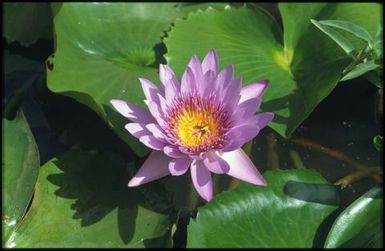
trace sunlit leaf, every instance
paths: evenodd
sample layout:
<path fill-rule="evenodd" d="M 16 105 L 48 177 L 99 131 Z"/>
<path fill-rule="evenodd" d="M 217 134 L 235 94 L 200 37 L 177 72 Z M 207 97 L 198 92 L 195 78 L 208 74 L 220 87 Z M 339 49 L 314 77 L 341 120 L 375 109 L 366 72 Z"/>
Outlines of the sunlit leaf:
<path fill-rule="evenodd" d="M 225 192 L 216 196 L 210 203 L 198 209 L 197 219 L 191 219 L 188 228 L 188 247 L 193 248 L 201 247 L 214 248 L 311 248 L 316 241 L 318 229 L 325 218 L 337 207 L 338 199 L 338 188 L 331 186 L 313 170 L 298 169 L 282 171 L 268 171 L 264 173 L 267 183 L 267 187 L 262 187 L 244 183 L 234 190 Z"/>
<path fill-rule="evenodd" d="M 311 23 L 310 19 L 343 19 L 364 27 L 371 34 L 375 34 L 381 17 L 381 5 L 366 3 L 315 3 L 303 4 L 283 3 L 278 5 L 281 13 L 283 25 L 283 32 L 274 18 L 265 11 L 258 8 L 227 8 L 223 11 L 218 11 L 211 9 L 201 12 L 190 14 L 186 20 L 177 20 L 165 40 L 168 52 L 165 57 L 175 72 L 180 78 L 190 57 L 195 54 L 202 58 L 212 47 L 217 51 L 221 67 L 233 64 L 235 69 L 235 75 L 242 78 L 244 85 L 259 80 L 268 79 L 270 84 L 263 98 L 262 111 L 271 111 L 275 113 L 275 119 L 268 125 L 285 137 L 289 136 L 296 128 L 333 89 L 339 80 L 343 71 L 352 59 L 327 36 L 319 30 Z M 363 40 L 351 41 L 353 48 L 361 48 L 364 44 Z"/>
<path fill-rule="evenodd" d="M 374 61 L 375 60 L 372 60 L 362 63 L 359 64 L 344 76 L 341 80 L 342 81 L 344 81 L 356 78 L 362 75 L 379 67 Z"/>
<path fill-rule="evenodd" d="M 383 226 L 382 213 L 383 201 L 382 188 L 376 187 L 364 194 L 343 211 L 338 217 L 334 223 L 329 233 L 325 243 L 325 248 L 381 248 L 383 240 L 382 228 Z"/>

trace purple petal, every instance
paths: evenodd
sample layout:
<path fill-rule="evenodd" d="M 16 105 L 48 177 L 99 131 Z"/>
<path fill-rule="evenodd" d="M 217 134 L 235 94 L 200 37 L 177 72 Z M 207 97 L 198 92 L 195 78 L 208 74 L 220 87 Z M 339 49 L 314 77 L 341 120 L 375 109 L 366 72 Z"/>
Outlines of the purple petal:
<path fill-rule="evenodd" d="M 203 83 L 200 89 L 200 94 L 203 96 L 211 94 L 214 91 L 215 87 L 215 82 L 216 76 L 214 72 L 210 70 L 204 74 L 203 81 Z"/>
<path fill-rule="evenodd" d="M 144 94 L 147 100 L 152 101 L 158 104 L 159 104 L 158 94 L 162 95 L 161 94 L 159 90 L 155 84 L 148 80 L 143 78 L 139 78 L 140 83 L 141 83 Z"/>
<path fill-rule="evenodd" d="M 140 142 L 141 142 L 148 147 L 155 150 L 159 151 L 163 150 L 163 149 L 166 144 L 166 143 L 161 141 L 157 139 L 153 136 L 149 135 L 146 135 L 139 138 Z"/>
<path fill-rule="evenodd" d="M 171 160 L 169 164 L 169 170 L 172 176 L 177 176 L 183 175 L 187 171 L 191 164 L 193 160 L 192 159 L 188 157 L 183 157 L 185 158 L 179 158 Z"/>
<path fill-rule="evenodd" d="M 265 113 L 261 113 L 254 115 L 253 121 L 257 122 L 256 123 L 261 129 L 265 127 L 273 120 L 274 116 L 274 114 L 270 112 L 263 112 Z"/>
<path fill-rule="evenodd" d="M 264 92 L 268 85 L 269 80 L 266 80 L 262 81 L 249 84 L 243 87 L 242 88 L 240 93 L 241 95 L 241 99 L 240 97 L 239 103 L 241 103 L 249 99 L 256 98 L 260 98 L 264 93 Z"/>
<path fill-rule="evenodd" d="M 230 168 L 226 161 L 225 161 L 213 151 L 210 151 L 206 153 L 207 157 L 203 161 L 208 170 L 214 173 L 221 174 L 228 172 Z"/>
<path fill-rule="evenodd" d="M 146 103 L 152 116 L 153 116 L 160 126 L 164 128 L 166 125 L 166 123 L 163 118 L 163 112 L 159 104 L 158 104 L 152 101 L 146 100 L 144 102 Z"/>
<path fill-rule="evenodd" d="M 164 87 L 165 93 L 165 99 L 168 100 L 172 100 L 175 96 L 180 90 L 180 82 L 179 82 L 171 68 L 166 65 L 160 64 L 159 69 L 160 79 Z"/>
<path fill-rule="evenodd" d="M 135 123 L 129 123 L 125 125 L 125 129 L 130 132 L 133 136 L 139 139 L 139 138 L 144 136 L 152 134 L 146 128 L 145 124 Z"/>
<path fill-rule="evenodd" d="M 227 133 L 228 140 L 228 144 L 220 150 L 227 152 L 228 151 L 232 151 L 241 147 L 246 143 L 251 140 L 258 134 L 261 129 L 261 128 L 257 126 L 247 125 L 243 125 L 236 128 L 234 128 Z"/>
<path fill-rule="evenodd" d="M 133 187 L 141 185 L 152 181 L 161 178 L 170 174 L 169 172 L 168 165 L 171 160 L 172 159 L 168 157 L 161 152 L 153 151 L 146 160 L 133 178 L 129 181 L 128 186 Z"/>
<path fill-rule="evenodd" d="M 218 58 L 214 49 L 211 49 L 207 54 L 203 60 L 202 63 L 202 68 L 203 74 L 204 74 L 209 71 L 213 71 L 214 75 L 217 75 L 218 69 Z"/>
<path fill-rule="evenodd" d="M 148 124 L 145 126 L 152 135 L 158 140 L 163 142 L 167 142 L 167 138 L 165 134 L 164 133 L 163 129 L 157 124 L 153 123 L 149 124 Z"/>
<path fill-rule="evenodd" d="M 165 154 L 173 158 L 180 158 L 185 156 L 187 155 L 179 151 L 179 149 L 173 146 L 169 145 L 168 145 L 164 147 L 163 150 Z"/>
<path fill-rule="evenodd" d="M 195 55 L 194 54 L 191 58 L 189 63 L 188 64 L 188 68 L 190 68 L 191 69 L 194 76 L 195 83 L 195 87 L 199 89 L 200 85 L 203 81 L 203 76 L 202 67 L 199 58 Z"/>
<path fill-rule="evenodd" d="M 162 111 L 162 114 L 165 114 L 167 110 L 167 102 L 165 98 L 158 93 L 158 95 L 159 105 Z"/>
<path fill-rule="evenodd" d="M 181 91 L 182 93 L 189 92 L 193 91 L 195 88 L 195 81 L 194 76 L 192 70 L 188 67 L 187 67 L 182 77 L 181 86 Z"/>
<path fill-rule="evenodd" d="M 230 130 L 227 134 L 227 138 L 229 139 L 228 144 L 220 150 L 227 151 L 232 151 L 240 147 L 246 143 L 256 137 L 260 130 L 264 128 L 267 124 L 271 122 L 275 114 L 268 112 L 255 115 L 248 120 L 242 121 L 237 125 L 230 129 Z"/>
<path fill-rule="evenodd" d="M 234 79 L 230 81 L 225 89 L 220 93 L 222 102 L 225 104 L 226 109 L 229 109 L 227 110 L 232 111 L 237 104 L 239 103 L 240 93 L 241 88 L 242 88 L 240 79 Z"/>
<path fill-rule="evenodd" d="M 113 106 L 120 114 L 134 122 L 145 123 L 150 123 L 155 121 L 155 120 L 151 115 L 149 111 L 144 109 L 140 107 L 126 102 L 122 100 L 121 100 L 114 99 L 110 101 Z"/>
<path fill-rule="evenodd" d="M 191 175 L 194 187 L 200 196 L 207 201 L 209 201 L 212 199 L 213 193 L 212 181 L 210 172 L 205 166 L 202 161 L 196 160 L 194 160 L 191 165 L 190 170 L 191 168 Z"/>
<path fill-rule="evenodd" d="M 261 103 L 261 99 L 259 98 L 253 98 L 246 100 L 238 105 L 234 110 L 231 120 L 236 121 L 246 120 L 254 115 L 258 109 Z"/>
<path fill-rule="evenodd" d="M 226 88 L 229 83 L 234 79 L 234 69 L 233 65 L 229 65 L 220 72 L 217 77 L 215 83 L 215 85 L 217 92 L 223 92 Z"/>
<path fill-rule="evenodd" d="M 266 186 L 266 182 L 255 166 L 241 148 L 237 150 L 223 153 L 222 158 L 229 164 L 230 168 L 227 174 L 241 180 L 257 185 Z"/>

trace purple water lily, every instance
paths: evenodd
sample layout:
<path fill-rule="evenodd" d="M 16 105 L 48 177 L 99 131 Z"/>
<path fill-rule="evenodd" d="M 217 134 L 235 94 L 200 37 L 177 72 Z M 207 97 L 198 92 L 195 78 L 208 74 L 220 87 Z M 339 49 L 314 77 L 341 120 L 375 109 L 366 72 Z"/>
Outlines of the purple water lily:
<path fill-rule="evenodd" d="M 159 70 L 161 84 L 160 89 L 147 79 L 139 78 L 146 98 L 145 102 L 150 111 L 121 100 L 111 99 L 112 104 L 118 112 L 132 121 L 125 126 L 130 133 L 148 147 L 154 150 L 133 178 L 127 184 L 131 187 L 138 186 L 170 174 L 176 176 L 183 175 L 190 167 L 192 180 L 198 194 L 207 201 L 211 201 L 213 193 L 211 173 L 226 174 L 253 184 L 265 186 L 266 182 L 255 166 L 241 148 L 247 142 L 253 139 L 273 118 L 273 113 L 268 112 L 255 114 L 261 103 L 261 98 L 269 81 L 256 82 L 243 87 L 240 79 L 234 79 L 233 66 L 229 66 L 218 73 L 218 59 L 214 50 L 210 50 L 201 63 L 196 55 L 192 56 L 180 82 L 170 67 L 161 64 Z"/>

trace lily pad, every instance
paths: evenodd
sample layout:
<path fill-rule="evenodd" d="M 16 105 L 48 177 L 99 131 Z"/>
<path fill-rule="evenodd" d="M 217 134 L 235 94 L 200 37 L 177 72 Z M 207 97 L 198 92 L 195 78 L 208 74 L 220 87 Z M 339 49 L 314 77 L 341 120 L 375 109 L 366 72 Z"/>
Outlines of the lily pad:
<path fill-rule="evenodd" d="M 42 38 L 47 39 L 52 39 L 53 37 L 52 16 L 49 3 L 12 3 L 8 2 L 3 4 L 4 10 L 4 27 L 4 32 L 3 34 L 9 43 L 16 41 L 25 46 L 29 46 Z"/>
<path fill-rule="evenodd" d="M 55 16 L 54 22 L 56 37 L 56 49 L 54 57 L 49 59 L 50 66 L 47 70 L 47 76 L 48 88 L 55 92 L 69 96 L 94 110 L 100 117 L 104 119 L 121 138 L 126 141 L 139 156 L 143 156 L 149 151 L 125 130 L 124 126 L 128 121 L 115 110 L 110 103 L 110 99 L 121 99 L 144 107 L 144 95 L 138 78 L 147 78 L 158 84 L 158 62 L 163 62 L 162 55 L 164 48 L 162 49 L 161 39 L 171 24 L 176 18 L 185 16 L 186 12 L 177 7 L 175 3 L 63 3 Z M 200 7 L 196 5 L 193 9 Z"/>
<path fill-rule="evenodd" d="M 333 89 L 340 79 L 342 72 L 352 59 L 327 36 L 319 30 L 311 23 L 310 19 L 322 20 L 329 19 L 350 21 L 365 28 L 374 36 L 381 19 L 381 5 L 373 3 L 321 3 L 279 4 L 283 25 L 283 32 L 274 18 L 264 10 L 257 7 L 227 8 L 223 11 L 217 11 L 213 9 L 190 14 L 186 20 L 178 19 L 165 40 L 168 52 L 165 57 L 177 75 L 181 75 L 191 55 L 196 54 L 201 58 L 213 47 L 218 53 L 221 68 L 228 65 L 233 64 L 235 68 L 235 75 L 242 78 L 244 84 L 266 79 L 270 80 L 270 85 L 264 96 L 261 110 L 275 112 L 275 119 L 268 125 L 285 137 L 289 136 L 296 128 Z M 362 48 L 363 42 L 349 33 L 347 36 L 355 48 Z"/>
<path fill-rule="evenodd" d="M 8 238 L 10 233 L 14 228 L 17 223 L 21 220 L 26 211 L 31 199 L 37 179 L 40 165 L 39 160 L 39 154 L 36 143 L 25 118 L 22 111 L 19 110 L 15 119 L 11 121 L 3 119 L 4 132 L 2 133 L 4 140 L 3 144 L 4 148 L 2 165 L 3 181 L 2 188 L 3 193 L 2 214 L 3 242 Z"/>
<path fill-rule="evenodd" d="M 381 248 L 383 245 L 383 221 L 382 216 L 383 208 L 383 190 L 379 187 L 375 187 L 360 197 L 342 212 L 335 221 L 329 233 L 324 246 L 326 248 Z"/>
<path fill-rule="evenodd" d="M 188 239 L 187 246 L 193 248 L 201 247 L 214 248 L 307 248 L 311 248 L 316 241 L 317 232 L 321 224 L 329 214 L 337 208 L 339 194 L 334 186 L 329 185 L 315 170 L 299 169 L 295 170 L 286 170 L 268 171 L 263 174 L 268 183 L 266 187 L 257 186 L 242 182 L 236 189 L 219 194 L 208 204 L 198 209 L 197 217 L 191 220 L 188 229 Z"/>
<path fill-rule="evenodd" d="M 144 247 L 145 243 L 162 236 L 167 233 L 170 224 L 167 214 L 155 211 L 150 207 L 143 206 L 143 197 L 137 189 L 132 189 L 127 187 L 128 176 L 127 171 L 128 165 L 117 154 L 92 151 L 85 151 L 74 148 L 62 156 L 51 160 L 41 167 L 40 173 L 36 188 L 34 199 L 29 212 L 13 232 L 5 247 L 32 247 L 36 248 L 51 247 L 59 247 L 63 248 L 78 247 L 96 248 L 105 247 Z"/>

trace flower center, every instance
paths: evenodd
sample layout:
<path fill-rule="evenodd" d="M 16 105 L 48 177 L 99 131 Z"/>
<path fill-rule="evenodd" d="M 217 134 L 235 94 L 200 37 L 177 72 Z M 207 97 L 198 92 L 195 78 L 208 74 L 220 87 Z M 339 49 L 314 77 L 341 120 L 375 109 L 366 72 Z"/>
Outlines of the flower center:
<path fill-rule="evenodd" d="M 168 127 L 166 131 L 169 138 L 173 143 L 183 147 L 187 151 L 193 153 L 199 153 L 218 148 L 222 145 L 225 139 L 225 134 L 228 129 L 228 115 L 224 110 L 222 105 L 215 101 L 215 93 L 204 98 L 200 97 L 197 93 L 190 93 L 177 96 L 172 103 L 167 112 L 167 121 Z"/>

